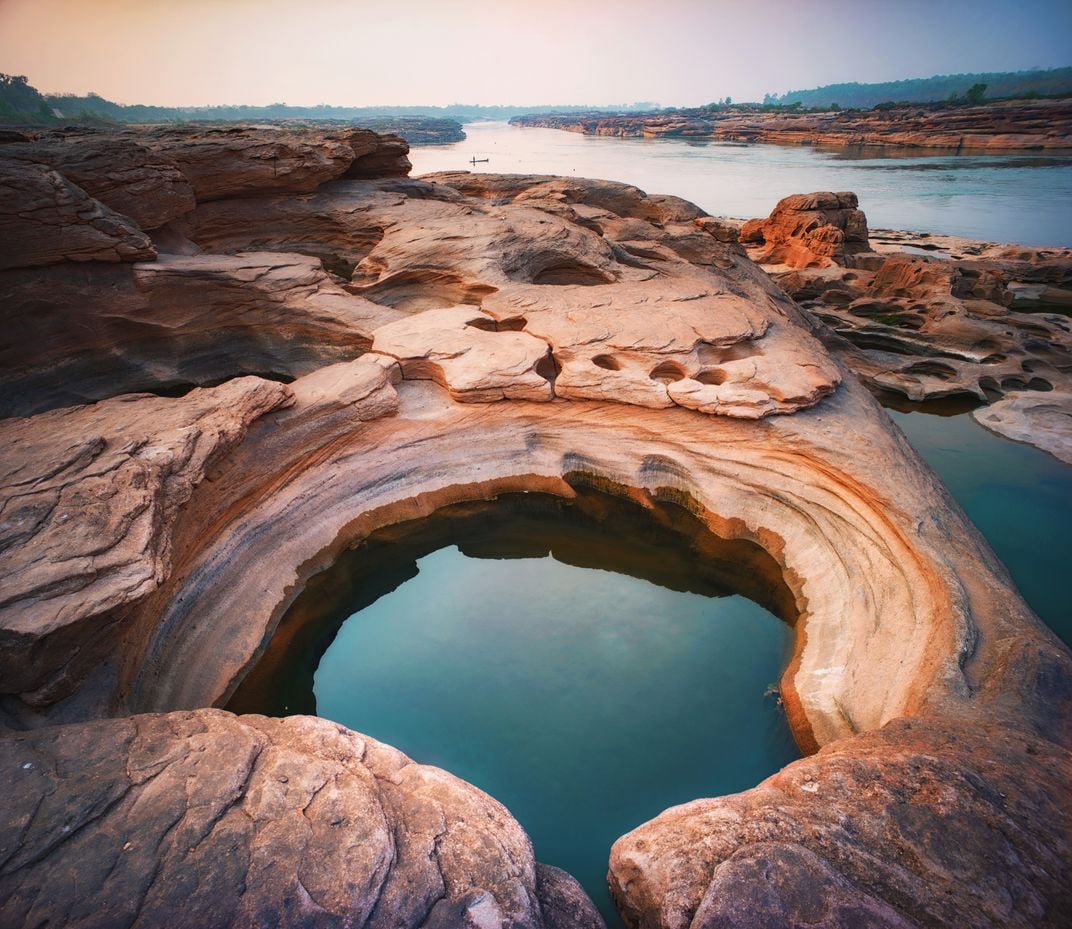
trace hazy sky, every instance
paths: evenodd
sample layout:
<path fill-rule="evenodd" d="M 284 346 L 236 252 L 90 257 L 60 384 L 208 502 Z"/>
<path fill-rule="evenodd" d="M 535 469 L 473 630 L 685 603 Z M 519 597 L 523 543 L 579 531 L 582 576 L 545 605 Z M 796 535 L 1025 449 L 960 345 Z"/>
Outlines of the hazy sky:
<path fill-rule="evenodd" d="M 952 72 L 1012 70 L 1072 64 L 1072 1 L 1021 0 L 603 0 L 163 0 L 0 0 L 0 71 L 25 74 L 42 92 L 96 92 L 115 101 L 173 105 L 286 102 L 291 104 L 620 103 L 645 100 L 691 106 L 729 95 L 738 101 L 842 80 L 879 81 Z"/>

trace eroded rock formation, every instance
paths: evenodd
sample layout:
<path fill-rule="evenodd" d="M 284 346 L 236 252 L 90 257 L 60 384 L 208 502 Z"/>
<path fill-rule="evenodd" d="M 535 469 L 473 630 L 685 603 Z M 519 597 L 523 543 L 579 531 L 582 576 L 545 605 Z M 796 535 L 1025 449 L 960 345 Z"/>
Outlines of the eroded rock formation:
<path fill-rule="evenodd" d="M 0 147 L 0 239 L 4 246 L 0 256 L 0 270 L 51 264 L 64 261 L 83 262 L 95 261 L 108 262 L 134 261 L 156 258 L 156 252 L 149 237 L 130 219 L 109 209 L 59 173 L 43 164 L 3 158 Z"/>
<path fill-rule="evenodd" d="M 827 267 L 832 264 L 852 268 L 854 254 L 870 251 L 865 215 L 859 209 L 857 196 L 850 192 L 833 193 L 820 192 L 811 194 L 790 196 L 780 201 L 766 220 L 752 220 L 744 223 L 740 229 L 739 242 L 753 247 L 752 258 L 762 264 L 783 264 L 793 268 Z"/>
<path fill-rule="evenodd" d="M 611 855 L 611 886 L 630 924 L 681 929 L 688 927 L 815 926 L 832 927 L 1029 927 L 1063 925 L 1072 906 L 1072 892 L 1064 878 L 1072 813 L 1063 800 L 1072 759 L 1068 749 L 1006 725 L 980 725 L 977 719 L 901 720 L 849 741 L 836 743 L 786 768 L 756 788 L 737 795 L 676 806 L 618 841 Z"/>
<path fill-rule="evenodd" d="M 525 834 L 501 807 L 460 781 L 322 720 L 236 717 L 203 708 L 224 704 L 265 648 L 288 606 L 310 577 L 368 534 L 453 504 L 533 490 L 569 499 L 584 485 L 688 509 L 716 534 L 762 546 L 779 566 L 797 607 L 795 654 L 780 683 L 791 727 L 804 750 L 824 749 L 750 792 L 672 810 L 618 842 L 611 865 L 620 908 L 636 926 L 892 925 L 994 924 L 1018 900 L 1037 925 L 1057 925 L 1066 898 L 1072 830 L 1057 808 L 1059 780 L 1072 774 L 1065 720 L 1072 705 L 1072 657 L 1034 617 L 971 525 L 826 341 L 832 337 L 748 259 L 729 225 L 676 198 L 649 196 L 629 185 L 561 178 L 451 174 L 421 180 L 345 178 L 360 156 L 352 140 L 247 129 L 232 134 L 151 132 L 143 143 L 176 163 L 196 193 L 197 207 L 167 225 L 155 262 L 73 265 L 57 228 L 38 253 L 48 266 L 3 271 L 0 288 L 26 320 L 43 292 L 49 321 L 40 338 L 21 342 L 5 320 L 8 357 L 24 356 L 3 385 L 5 410 L 35 414 L 0 424 L 9 456 L 0 493 L 2 567 L 0 753 L 14 791 L 3 822 L 0 911 L 11 924 L 135 925 L 197 913 L 225 924 L 590 927 L 600 921 L 569 876 L 535 865 Z M 181 381 L 222 384 L 171 398 L 129 391 L 171 391 Z M 74 296 L 80 292 L 89 347 L 79 355 Z M 244 376 L 265 360 L 291 383 Z M 87 887 L 58 881 L 88 859 Z M 949 809 L 970 847 L 956 856 Z M 74 353 L 60 388 L 46 372 Z M 278 160 L 285 193 L 266 168 Z"/>
<path fill-rule="evenodd" d="M 820 193 L 790 197 L 778 204 L 768 220 L 751 220 L 741 226 L 741 238 L 750 253 L 800 305 L 810 310 L 846 342 L 838 351 L 858 376 L 875 389 L 902 396 L 913 402 L 958 398 L 992 405 L 976 411 L 975 418 L 987 427 L 1019 441 L 1027 441 L 1067 461 L 1072 440 L 1072 318 L 1072 250 L 993 245 L 963 239 L 878 230 L 867 240 L 865 219 L 850 194 Z M 840 246 L 846 225 L 865 231 L 849 249 Z M 842 197 L 852 208 L 833 210 Z M 814 208 L 828 203 L 826 212 Z"/>
<path fill-rule="evenodd" d="M 603 136 L 686 139 L 839 147 L 857 145 L 913 149 L 947 149 L 959 151 L 1072 150 L 1072 105 L 1066 100 L 992 102 L 982 106 L 948 106 L 929 104 L 906 104 L 891 108 L 796 114 L 731 112 L 713 113 L 707 109 L 680 110 L 667 113 L 614 114 L 610 113 L 525 115 L 510 120 L 516 125 L 551 128 Z"/>

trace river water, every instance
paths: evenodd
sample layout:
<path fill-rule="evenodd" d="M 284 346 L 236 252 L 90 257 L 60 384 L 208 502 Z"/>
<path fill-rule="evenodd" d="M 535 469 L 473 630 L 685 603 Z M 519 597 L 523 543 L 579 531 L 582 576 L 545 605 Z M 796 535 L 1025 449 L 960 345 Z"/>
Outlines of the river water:
<path fill-rule="evenodd" d="M 990 241 L 1040 245 L 1072 246 L 1072 155 L 944 155 L 864 158 L 800 147 L 696 142 L 671 139 L 645 140 L 587 136 L 558 130 L 514 127 L 502 121 L 466 124 L 467 140 L 442 146 L 417 147 L 412 150 L 413 174 L 452 170 L 571 175 L 625 181 L 651 193 L 674 194 L 694 202 L 710 214 L 743 218 L 767 216 L 778 200 L 790 194 L 824 190 L 856 192 L 871 227 L 945 233 Z M 490 160 L 472 165 L 472 158 Z"/>

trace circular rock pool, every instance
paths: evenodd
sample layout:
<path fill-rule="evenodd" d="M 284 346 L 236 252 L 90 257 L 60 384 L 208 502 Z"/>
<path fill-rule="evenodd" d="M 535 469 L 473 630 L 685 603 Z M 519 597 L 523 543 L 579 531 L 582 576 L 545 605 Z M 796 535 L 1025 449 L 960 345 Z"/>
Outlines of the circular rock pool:
<path fill-rule="evenodd" d="M 273 714 L 316 713 L 395 746 L 421 763 L 439 765 L 503 801 L 532 837 L 537 859 L 564 868 L 579 879 L 612 925 L 618 925 L 604 884 L 609 848 L 616 838 L 672 805 L 749 788 L 799 755 L 777 697 L 776 683 L 791 654 L 794 601 L 771 557 L 750 542 L 718 540 L 681 506 L 640 504 L 589 489 L 571 502 L 539 494 L 510 494 L 493 501 L 447 507 L 429 518 L 380 531 L 345 553 L 330 569 L 313 578 L 283 619 L 269 647 L 232 699 L 230 710 Z"/>

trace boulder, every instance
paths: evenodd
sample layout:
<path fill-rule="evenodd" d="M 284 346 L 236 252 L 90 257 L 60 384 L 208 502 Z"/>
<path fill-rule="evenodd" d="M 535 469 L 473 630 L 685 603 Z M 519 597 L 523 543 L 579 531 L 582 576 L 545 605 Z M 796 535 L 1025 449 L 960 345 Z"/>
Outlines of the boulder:
<path fill-rule="evenodd" d="M 781 200 L 766 220 L 750 220 L 740 228 L 741 243 L 761 247 L 753 259 L 762 264 L 785 265 L 790 268 L 825 267 L 833 263 L 848 267 L 852 265 L 852 255 L 870 251 L 865 215 L 859 210 L 856 194 L 849 192 L 820 192 L 809 194 L 792 195 Z"/>
<path fill-rule="evenodd" d="M 536 868 L 537 883 L 536 890 L 541 906 L 545 929 L 606 929 L 604 921 L 577 881 L 565 871 L 545 864 L 537 863 Z"/>
<path fill-rule="evenodd" d="M 263 126 L 255 127 L 207 127 L 186 126 L 147 130 L 138 134 L 140 144 L 164 155 L 178 166 L 192 186 L 197 202 L 203 202 L 230 196 L 247 196 L 274 191 L 304 192 L 313 190 L 323 182 L 342 176 L 354 161 L 354 151 L 346 142 L 323 132 Z"/>
<path fill-rule="evenodd" d="M 149 237 L 129 218 L 106 207 L 60 173 L 42 164 L 4 156 L 9 146 L 3 146 L 0 153 L 0 269 L 32 267 L 68 261 L 128 262 L 156 258 L 156 252 Z"/>
<path fill-rule="evenodd" d="M 204 710 L 47 728 L 0 738 L 0 766 L 13 816 L 0 823 L 0 923 L 6 926 L 59 925 L 70 927 L 197 926 L 201 929 L 256 929 L 263 926 L 362 927 L 369 929 L 601 929 L 602 923 L 570 879 L 537 869 L 528 837 L 506 809 L 484 793 L 437 768 L 417 764 L 393 748 L 317 717 L 292 717 L 282 720 Z"/>
<path fill-rule="evenodd" d="M 352 129 L 338 135 L 354 151 L 354 160 L 346 171 L 343 176 L 350 179 L 365 179 L 391 177 L 399 177 L 408 175 L 412 165 L 407 156 L 410 148 L 409 143 L 397 135 L 377 133 L 366 129 Z"/>
<path fill-rule="evenodd" d="M 612 851 L 609 878 L 613 894 L 628 924 L 636 929 L 708 929 L 878 927 L 905 929 L 957 929 L 965 925 L 993 929 L 1059 929 L 1072 911 L 1072 811 L 1062 798 L 1072 773 L 1072 751 L 1012 726 L 958 718 L 946 720 L 899 720 L 876 731 L 827 746 L 816 755 L 794 763 L 756 787 L 741 794 L 675 806 L 617 841 Z"/>
<path fill-rule="evenodd" d="M 129 217 L 144 230 L 153 230 L 191 211 L 195 204 L 193 191 L 189 182 L 174 162 L 161 153 L 150 150 L 127 136 L 82 130 L 70 130 L 45 134 L 28 143 L 5 145 L 2 156 L 45 166 L 59 173 L 111 210 Z"/>

